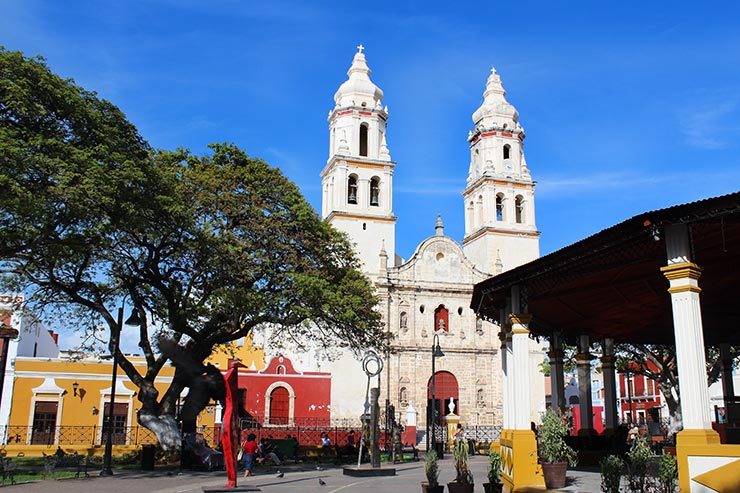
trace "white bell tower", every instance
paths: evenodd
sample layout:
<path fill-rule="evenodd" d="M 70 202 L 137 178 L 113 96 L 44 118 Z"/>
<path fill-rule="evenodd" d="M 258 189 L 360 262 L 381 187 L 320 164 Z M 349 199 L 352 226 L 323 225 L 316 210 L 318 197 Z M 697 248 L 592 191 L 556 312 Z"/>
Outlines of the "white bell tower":
<path fill-rule="evenodd" d="M 354 244 L 365 273 L 375 277 L 380 271 L 380 253 L 384 245 L 388 256 L 393 260 L 395 249 L 395 217 L 392 211 L 392 177 L 395 164 L 391 159 L 386 142 L 386 126 L 388 118 L 388 108 L 382 105 L 383 91 L 370 80 L 370 71 L 363 52 L 364 47 L 360 44 L 347 74 L 349 79 L 342 84 L 334 95 L 335 107 L 329 113 L 328 119 L 330 131 L 329 159 L 322 172 L 322 215 L 336 228 L 347 233 Z"/>
<path fill-rule="evenodd" d="M 466 256 L 482 271 L 495 274 L 508 270 L 539 257 L 539 233 L 535 224 L 534 191 L 535 185 L 526 164 L 523 150 L 524 130 L 519 123 L 518 112 L 506 99 L 501 79 L 495 69 L 491 69 L 483 96 L 484 102 L 473 114 L 474 129 L 468 134 L 471 156 L 467 185 L 463 193 L 465 208 L 465 234 L 463 245 Z"/>

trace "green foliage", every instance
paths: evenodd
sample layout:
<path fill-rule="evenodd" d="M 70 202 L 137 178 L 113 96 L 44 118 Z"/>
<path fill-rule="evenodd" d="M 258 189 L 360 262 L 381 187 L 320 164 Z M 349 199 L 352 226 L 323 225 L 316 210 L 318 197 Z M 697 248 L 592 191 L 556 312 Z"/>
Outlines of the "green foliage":
<path fill-rule="evenodd" d="M 430 486 L 438 486 L 439 471 L 438 458 L 436 453 L 433 449 L 426 454 L 424 467 L 427 481 Z"/>
<path fill-rule="evenodd" d="M 636 493 L 641 493 L 645 491 L 648 460 L 652 457 L 652 452 L 648 446 L 647 441 L 644 437 L 638 436 L 634 441 L 627 454 L 628 462 L 628 483 L 629 491 Z"/>
<path fill-rule="evenodd" d="M 674 493 L 676 486 L 676 482 L 678 474 L 677 462 L 675 457 L 670 454 L 665 454 L 660 457 L 658 468 L 658 472 L 659 488 L 661 493 Z"/>
<path fill-rule="evenodd" d="M 543 415 L 542 423 L 538 428 L 537 437 L 538 455 L 543 462 L 555 463 L 556 462 L 568 462 L 571 467 L 577 465 L 577 454 L 565 441 L 565 437 L 568 433 L 567 421 L 559 410 L 548 409 Z"/>
<path fill-rule="evenodd" d="M 453 447 L 453 457 L 456 473 L 455 481 L 463 484 L 474 485 L 474 480 L 473 476 L 468 466 L 468 447 L 466 441 L 459 438 L 455 440 Z"/>
<path fill-rule="evenodd" d="M 495 451 L 491 451 L 489 457 L 488 481 L 491 483 L 497 484 L 501 483 L 500 479 L 501 471 L 501 466 L 502 458 L 500 454 Z"/>
<path fill-rule="evenodd" d="M 562 344 L 563 350 L 563 370 L 565 374 L 569 374 L 575 372 L 577 368 L 575 358 L 577 351 L 577 346 L 565 344 Z M 546 351 L 544 360 L 540 364 L 540 370 L 544 375 L 549 377 L 551 373 L 551 368 L 549 355 Z"/>
<path fill-rule="evenodd" d="M 603 493 L 619 493 L 622 474 L 624 467 L 624 461 L 618 456 L 614 455 L 610 455 L 600 462 L 601 476 L 601 489 Z"/>
<path fill-rule="evenodd" d="M 162 396 L 153 383 L 166 361 L 150 337 L 164 337 L 184 347 L 191 357 L 203 362 L 216 346 L 242 338 L 258 328 L 270 328 L 272 341 L 301 348 L 310 344 L 332 350 L 343 347 L 358 352 L 370 347 L 386 351 L 390 336 L 383 329 L 372 284 L 358 271 L 359 263 L 346 236 L 321 220 L 294 184 L 277 169 L 229 144 L 212 144 L 209 155 L 195 156 L 186 151 L 153 151 L 118 108 L 74 84 L 51 73 L 43 61 L 0 49 L 0 202 L 0 270 L 12 289 L 28 293 L 28 304 L 35 313 L 51 310 L 69 326 L 87 327 L 113 351 L 118 333 L 115 309 L 126 295 L 145 322 L 139 329 L 139 344 L 147 364 L 146 372 L 139 372 L 124 354 L 118 353 L 121 368 L 139 389 L 140 420 L 172 414 L 183 384 L 177 378 Z M 152 320 L 162 329 L 149 330 Z M 105 326 L 110 334 L 97 334 Z"/>

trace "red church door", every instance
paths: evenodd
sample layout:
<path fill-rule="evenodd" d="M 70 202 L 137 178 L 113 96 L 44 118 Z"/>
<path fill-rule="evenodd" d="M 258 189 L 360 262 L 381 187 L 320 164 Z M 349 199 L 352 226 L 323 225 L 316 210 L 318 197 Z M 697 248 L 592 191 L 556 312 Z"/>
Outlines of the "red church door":
<path fill-rule="evenodd" d="M 458 383 L 455 377 L 452 373 L 445 371 L 439 371 L 435 373 L 434 390 L 434 403 L 432 403 L 432 379 L 430 378 L 428 382 L 428 405 L 431 405 L 438 424 L 446 427 L 445 416 L 451 413 L 450 404 L 450 398 L 454 404 L 454 411 L 456 415 L 460 415 L 459 402 L 459 394 Z"/>
<path fill-rule="evenodd" d="M 270 424 L 279 425 L 287 425 L 289 422 L 289 404 L 290 398 L 288 390 L 284 387 L 277 387 L 270 393 L 270 418 L 269 420 Z"/>

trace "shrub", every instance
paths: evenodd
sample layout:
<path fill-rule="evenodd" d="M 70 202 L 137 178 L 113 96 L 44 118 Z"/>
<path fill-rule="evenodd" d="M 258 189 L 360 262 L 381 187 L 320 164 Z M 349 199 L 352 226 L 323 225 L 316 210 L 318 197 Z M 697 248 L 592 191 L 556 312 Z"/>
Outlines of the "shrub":
<path fill-rule="evenodd" d="M 611 455 L 600 461 L 601 475 L 601 489 L 603 493 L 619 493 L 622 473 L 624 466 L 624 461 L 619 457 L 615 455 Z"/>
<path fill-rule="evenodd" d="M 643 493 L 645 490 L 645 484 L 648 460 L 653 455 L 644 437 L 637 437 L 631 447 L 627 455 L 629 464 L 628 485 L 629 491 L 636 493 Z"/>
<path fill-rule="evenodd" d="M 438 486 L 438 481 L 439 471 L 438 460 L 436 452 L 433 450 L 426 453 L 425 464 L 425 472 L 428 484 L 431 486 Z"/>
<path fill-rule="evenodd" d="M 461 439 L 457 439 L 454 444 L 453 451 L 453 456 L 456 472 L 456 482 L 463 484 L 474 485 L 474 479 L 472 474 L 468 467 L 468 447 L 466 442 Z"/>
<path fill-rule="evenodd" d="M 676 485 L 676 481 L 678 472 L 677 467 L 677 462 L 674 456 L 669 454 L 665 454 L 660 457 L 658 468 L 659 489 L 661 493 L 674 493 Z"/>
<path fill-rule="evenodd" d="M 542 422 L 538 429 L 537 436 L 537 440 L 538 454 L 542 462 L 552 463 L 561 462 L 567 462 L 571 466 L 577 465 L 577 453 L 565 441 L 564 437 L 568 434 L 568 429 L 566 421 L 559 410 L 548 409 L 543 415 Z"/>
<path fill-rule="evenodd" d="M 489 457 L 489 462 L 488 479 L 489 483 L 496 484 L 500 484 L 501 464 L 502 458 L 500 454 L 495 451 L 491 451 Z"/>

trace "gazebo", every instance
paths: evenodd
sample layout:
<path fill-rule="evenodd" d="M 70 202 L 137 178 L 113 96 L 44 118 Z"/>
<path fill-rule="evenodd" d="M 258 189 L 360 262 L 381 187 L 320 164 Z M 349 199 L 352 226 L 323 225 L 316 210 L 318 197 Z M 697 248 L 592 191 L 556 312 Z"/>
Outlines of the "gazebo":
<path fill-rule="evenodd" d="M 510 492 L 544 485 L 537 461 L 535 437 L 530 428 L 529 382 L 532 376 L 527 361 L 529 336 L 549 338 L 553 406 L 564 407 L 562 339 L 578 342 L 577 360 L 580 394 L 579 406 L 586 433 L 593 428 L 590 390 L 591 342 L 600 341 L 603 352 L 601 359 L 604 381 L 606 430 L 617 428 L 614 343 L 627 342 L 676 345 L 683 430 L 676 435 L 680 491 L 722 491 L 722 480 L 735 481 L 734 491 L 740 491 L 740 445 L 723 445 L 712 427 L 706 373 L 705 345 L 719 346 L 723 359 L 722 381 L 730 425 L 739 426 L 728 345 L 740 344 L 740 191 L 728 195 L 643 213 L 564 248 L 475 285 L 471 307 L 481 317 L 498 322 L 501 328 L 504 408 L 504 430 L 501 437 L 504 482 Z"/>

